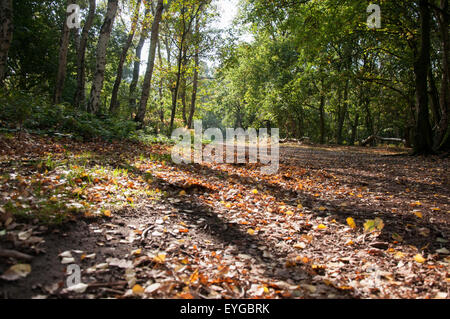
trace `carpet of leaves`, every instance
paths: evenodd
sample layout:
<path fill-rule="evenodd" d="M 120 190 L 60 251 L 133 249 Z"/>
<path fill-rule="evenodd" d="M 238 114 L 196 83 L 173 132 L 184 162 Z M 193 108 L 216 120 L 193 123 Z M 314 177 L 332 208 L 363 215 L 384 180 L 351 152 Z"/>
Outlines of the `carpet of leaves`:
<path fill-rule="evenodd" d="M 359 298 L 449 298 L 450 185 L 448 177 L 449 159 L 395 156 L 391 150 L 342 147 L 282 146 L 280 169 L 277 175 L 261 175 L 259 165 L 231 165 L 225 164 L 175 165 L 170 160 L 170 147 L 163 145 L 148 145 L 126 142 L 99 142 L 81 143 L 68 139 L 22 135 L 0 136 L 0 296 L 7 298 Z M 67 288 L 68 265 L 80 265 L 83 283 Z"/>

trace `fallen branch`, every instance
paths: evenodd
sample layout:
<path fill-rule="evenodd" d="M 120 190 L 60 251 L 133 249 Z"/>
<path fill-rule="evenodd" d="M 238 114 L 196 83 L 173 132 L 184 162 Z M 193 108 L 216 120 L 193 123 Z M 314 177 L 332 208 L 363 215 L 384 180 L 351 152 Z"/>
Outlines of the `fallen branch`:
<path fill-rule="evenodd" d="M 10 250 L 0 249 L 0 257 L 10 257 L 27 261 L 31 261 L 33 258 L 33 257 L 27 254 L 22 253 L 14 250 Z"/>

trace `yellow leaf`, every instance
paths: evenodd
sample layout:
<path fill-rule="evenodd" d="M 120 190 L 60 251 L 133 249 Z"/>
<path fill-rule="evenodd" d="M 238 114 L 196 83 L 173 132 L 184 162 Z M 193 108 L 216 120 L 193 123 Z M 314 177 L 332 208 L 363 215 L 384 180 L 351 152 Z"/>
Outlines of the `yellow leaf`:
<path fill-rule="evenodd" d="M 157 263 L 164 263 L 166 258 L 166 254 L 159 254 L 153 258 L 153 261 Z"/>
<path fill-rule="evenodd" d="M 317 226 L 317 229 L 322 230 L 327 229 L 327 226 L 326 226 L 322 224 L 321 224 Z"/>
<path fill-rule="evenodd" d="M 291 211 L 287 211 L 286 214 L 286 215 L 290 215 L 291 216 L 295 214 Z"/>
<path fill-rule="evenodd" d="M 421 212 L 417 211 L 413 213 L 419 218 L 422 219 L 423 218 L 423 214 Z"/>
<path fill-rule="evenodd" d="M 349 217 L 348 219 L 347 217 L 347 221 L 346 219 L 348 225 L 353 229 L 357 228 L 356 227 L 356 224 L 353 218 Z"/>
<path fill-rule="evenodd" d="M 103 215 L 107 217 L 111 217 L 111 211 L 109 210 L 105 210 L 103 213 Z"/>
<path fill-rule="evenodd" d="M 185 196 L 186 194 L 186 193 L 183 189 L 181 192 L 180 190 L 179 196 Z"/>
<path fill-rule="evenodd" d="M 427 260 L 420 254 L 418 254 L 414 256 L 414 260 L 419 263 L 423 263 Z"/>
<path fill-rule="evenodd" d="M 144 288 L 138 284 L 136 284 L 132 289 L 133 294 L 136 295 L 140 295 L 144 293 Z"/>
<path fill-rule="evenodd" d="M 258 190 L 257 189 L 253 189 L 252 192 L 254 194 L 258 194 Z"/>
<path fill-rule="evenodd" d="M 324 211 L 327 209 L 324 207 L 322 205 L 319 209 L 319 211 Z"/>
<path fill-rule="evenodd" d="M 26 277 L 30 274 L 31 270 L 31 266 L 28 264 L 17 264 L 13 266 L 12 266 L 1 275 L 0 278 L 7 281 L 13 281 Z"/>
<path fill-rule="evenodd" d="M 196 282 L 199 278 L 198 270 L 199 269 L 195 270 L 193 274 L 190 277 L 190 282 L 192 283 Z"/>
<path fill-rule="evenodd" d="M 255 233 L 256 232 L 252 229 L 248 229 L 247 232 L 248 234 L 253 236 Z"/>
<path fill-rule="evenodd" d="M 354 242 L 351 240 L 349 240 L 346 242 L 346 246 L 349 246 L 354 245 Z"/>
<path fill-rule="evenodd" d="M 436 211 L 440 211 L 441 209 L 437 207 L 433 207 L 432 209 L 431 207 L 431 210 Z"/>
<path fill-rule="evenodd" d="M 299 209 L 303 209 L 303 205 L 302 204 L 298 204 L 297 208 Z"/>
<path fill-rule="evenodd" d="M 142 253 L 142 249 L 137 249 L 131 252 L 133 253 L 130 254 L 135 255 L 140 255 Z"/>

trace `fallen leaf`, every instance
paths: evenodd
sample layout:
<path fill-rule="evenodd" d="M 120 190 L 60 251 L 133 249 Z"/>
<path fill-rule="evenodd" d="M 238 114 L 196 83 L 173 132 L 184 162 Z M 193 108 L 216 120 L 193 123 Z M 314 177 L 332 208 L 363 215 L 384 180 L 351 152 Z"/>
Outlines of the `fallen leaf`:
<path fill-rule="evenodd" d="M 418 254 L 414 256 L 414 260 L 419 263 L 423 263 L 427 260 L 420 254 Z"/>
<path fill-rule="evenodd" d="M 140 295 L 144 293 L 145 291 L 143 287 L 138 284 L 136 284 L 132 289 L 133 295 Z"/>
<path fill-rule="evenodd" d="M 88 287 L 88 285 L 83 283 L 78 283 L 80 284 L 74 285 L 72 286 L 67 288 L 68 291 L 78 293 L 84 293 Z"/>
<path fill-rule="evenodd" d="M 353 218 L 349 217 L 348 219 L 347 217 L 347 221 L 346 219 L 348 226 L 349 224 L 350 228 L 354 229 L 356 228 L 356 224 Z"/>
<path fill-rule="evenodd" d="M 154 284 L 153 284 L 145 288 L 145 293 L 150 294 L 158 290 L 161 286 L 161 284 L 160 283 L 156 283 Z"/>
<path fill-rule="evenodd" d="M 423 218 L 423 214 L 419 211 L 415 211 L 414 214 L 415 215 L 419 218 L 422 219 Z"/>
<path fill-rule="evenodd" d="M 17 264 L 13 266 L 12 266 L 1 275 L 0 278 L 9 281 L 14 281 L 23 278 L 27 277 L 30 274 L 31 270 L 31 266 L 28 264 Z"/>

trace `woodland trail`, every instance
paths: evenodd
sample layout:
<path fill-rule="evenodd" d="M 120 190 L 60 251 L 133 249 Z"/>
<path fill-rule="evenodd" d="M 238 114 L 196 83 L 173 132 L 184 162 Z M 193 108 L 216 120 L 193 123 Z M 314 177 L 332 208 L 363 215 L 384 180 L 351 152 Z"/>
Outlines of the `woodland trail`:
<path fill-rule="evenodd" d="M 277 175 L 261 175 L 258 165 L 174 165 L 167 160 L 168 148 L 160 145 L 149 146 L 125 144 L 80 143 L 65 139 L 51 140 L 28 136 L 25 147 L 15 139 L 2 140 L 8 147 L 3 149 L 1 171 L 3 178 L 0 191 L 2 205 L 10 198 L 20 201 L 19 193 L 33 194 L 33 179 L 62 180 L 58 166 L 66 160 L 73 160 L 72 154 L 89 154 L 84 165 L 87 175 L 100 170 L 95 165 L 102 165 L 103 171 L 78 182 L 44 188 L 40 196 L 51 196 L 49 202 L 65 198 L 50 192 L 64 185 L 86 207 L 91 200 L 93 207 L 100 207 L 114 197 L 121 183 L 125 189 L 147 187 L 148 193 L 124 194 L 122 204 L 102 211 L 102 216 L 73 213 L 69 221 L 55 226 L 18 218 L 6 228 L 5 234 L 0 237 L 0 248 L 13 249 L 32 255 L 31 272 L 24 278 L 13 281 L 0 280 L 0 297 L 9 298 L 359 298 L 448 298 L 449 294 L 450 187 L 448 177 L 449 160 L 430 157 L 387 156 L 394 154 L 393 150 L 349 147 L 281 146 L 281 169 Z M 69 264 L 78 265 L 82 271 L 83 292 L 67 291 L 66 286 L 66 269 Z M 127 169 L 126 183 L 116 174 L 112 179 L 118 186 L 108 180 L 108 169 L 125 165 Z M 28 160 L 45 159 L 50 152 L 55 163 L 44 170 L 38 165 L 27 165 Z M 19 261 L 12 258 L 0 257 L 0 274 Z M 24 180 L 28 187 L 20 187 Z M 28 204 L 31 212 L 34 204 Z"/>

